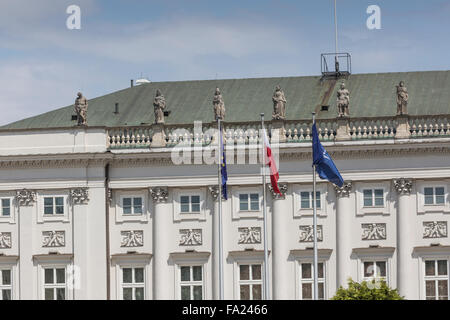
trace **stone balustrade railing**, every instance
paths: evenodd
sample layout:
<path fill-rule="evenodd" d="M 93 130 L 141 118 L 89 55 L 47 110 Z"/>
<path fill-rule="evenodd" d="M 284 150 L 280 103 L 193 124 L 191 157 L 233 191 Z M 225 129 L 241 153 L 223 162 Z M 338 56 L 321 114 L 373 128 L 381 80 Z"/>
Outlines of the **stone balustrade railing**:
<path fill-rule="evenodd" d="M 141 126 L 137 127 L 129 127 L 109 128 L 108 131 L 107 143 L 109 148 L 141 148 L 150 147 L 153 131 L 151 126 Z"/>
<path fill-rule="evenodd" d="M 450 136 L 450 115 L 437 115 L 435 116 L 414 116 L 410 117 L 409 121 L 409 125 L 411 134 L 411 138 L 432 137 L 446 136 Z"/>
<path fill-rule="evenodd" d="M 393 117 L 321 119 L 317 120 L 318 133 L 322 141 L 368 140 L 379 139 L 393 139 L 435 137 L 450 137 L 450 115 L 437 115 L 435 116 L 397 116 Z M 217 123 L 212 123 L 202 124 L 174 125 L 163 125 L 162 129 L 164 138 L 163 146 L 167 147 L 180 146 L 205 146 L 215 143 L 217 135 Z M 145 148 L 152 147 L 152 138 L 155 133 L 154 126 L 136 126 L 134 127 L 122 127 L 108 128 L 108 147 L 112 149 L 129 148 Z M 273 130 L 281 128 L 278 142 L 291 143 L 311 142 L 312 120 L 291 120 L 281 121 L 266 121 L 265 126 L 271 139 L 273 139 Z M 256 121 L 241 123 L 224 123 L 224 143 L 228 145 L 257 144 L 261 139 L 261 123 Z"/>

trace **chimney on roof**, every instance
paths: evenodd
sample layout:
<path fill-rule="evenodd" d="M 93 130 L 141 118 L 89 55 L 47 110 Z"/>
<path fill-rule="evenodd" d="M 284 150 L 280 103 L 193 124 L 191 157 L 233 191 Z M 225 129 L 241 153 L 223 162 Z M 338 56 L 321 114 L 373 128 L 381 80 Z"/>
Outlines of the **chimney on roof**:
<path fill-rule="evenodd" d="M 118 104 L 116 101 L 115 106 L 114 114 L 118 114 L 119 112 L 119 102 Z"/>
<path fill-rule="evenodd" d="M 131 79 L 131 87 L 135 86 L 134 85 L 134 81 L 135 80 Z"/>

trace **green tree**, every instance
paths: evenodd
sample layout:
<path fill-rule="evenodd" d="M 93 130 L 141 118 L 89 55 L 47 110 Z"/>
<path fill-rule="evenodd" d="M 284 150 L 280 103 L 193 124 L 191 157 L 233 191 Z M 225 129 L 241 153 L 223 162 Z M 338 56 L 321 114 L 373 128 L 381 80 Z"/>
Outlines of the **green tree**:
<path fill-rule="evenodd" d="M 350 278 L 348 281 L 348 288 L 346 289 L 341 286 L 337 291 L 335 295 L 331 300 L 403 300 L 405 297 L 400 296 L 397 289 L 391 289 L 384 280 L 378 281 L 373 280 L 369 282 L 365 281 L 359 283 L 354 281 Z"/>

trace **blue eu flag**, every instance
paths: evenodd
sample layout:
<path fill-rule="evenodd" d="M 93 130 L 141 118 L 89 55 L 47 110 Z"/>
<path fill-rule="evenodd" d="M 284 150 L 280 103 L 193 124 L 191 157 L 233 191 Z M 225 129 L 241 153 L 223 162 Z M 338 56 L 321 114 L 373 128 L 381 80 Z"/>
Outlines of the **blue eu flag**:
<path fill-rule="evenodd" d="M 323 147 L 319 140 L 318 134 L 315 122 L 314 121 L 312 129 L 313 153 L 313 165 L 316 165 L 316 171 L 321 179 L 325 179 L 331 182 L 340 187 L 344 186 L 343 185 L 344 181 L 334 163 L 329 155 Z"/>
<path fill-rule="evenodd" d="M 226 163 L 225 150 L 223 142 L 223 138 L 222 129 L 221 127 L 220 137 L 221 141 L 221 167 L 222 187 L 222 194 L 224 199 L 227 200 L 227 183 L 226 185 L 227 179 L 227 168 Z"/>

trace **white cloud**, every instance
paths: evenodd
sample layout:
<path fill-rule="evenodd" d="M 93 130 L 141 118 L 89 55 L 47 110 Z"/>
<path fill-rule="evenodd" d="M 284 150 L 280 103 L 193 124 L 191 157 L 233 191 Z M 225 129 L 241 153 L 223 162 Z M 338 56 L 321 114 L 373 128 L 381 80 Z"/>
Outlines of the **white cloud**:
<path fill-rule="evenodd" d="M 73 103 L 77 90 L 80 90 L 80 83 L 83 83 L 82 74 L 72 67 L 63 64 L 55 63 L 44 63 L 28 62 L 24 63 L 14 62 L 6 64 L 0 65 L 0 105 L 2 112 L 2 116 L 0 120 L 0 125 L 2 125 L 18 120 L 43 113 Z M 94 85 L 91 81 L 90 85 Z"/>

